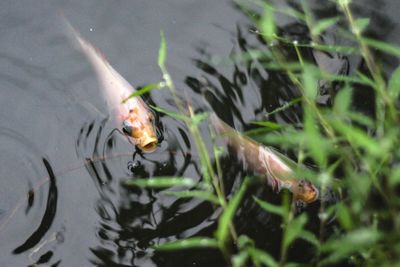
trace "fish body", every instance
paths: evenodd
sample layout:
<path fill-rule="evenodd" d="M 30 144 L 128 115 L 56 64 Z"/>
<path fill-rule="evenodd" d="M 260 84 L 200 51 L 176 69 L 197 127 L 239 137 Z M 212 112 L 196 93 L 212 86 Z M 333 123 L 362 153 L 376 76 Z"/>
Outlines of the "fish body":
<path fill-rule="evenodd" d="M 110 111 L 115 117 L 116 122 L 133 141 L 138 148 L 145 152 L 151 152 L 156 149 L 158 141 L 155 128 L 154 119 L 154 115 L 150 109 L 143 100 L 139 96 L 128 98 L 135 91 L 134 87 L 127 82 L 109 63 L 99 50 L 86 40 L 67 22 L 66 23 L 73 40 L 74 40 L 78 47 L 84 54 L 89 61 L 97 76 Z"/>
<path fill-rule="evenodd" d="M 248 168 L 254 172 L 255 174 L 266 178 L 268 184 L 275 190 L 279 192 L 283 188 L 290 190 L 293 194 L 293 200 L 305 203 L 311 203 L 317 200 L 319 196 L 319 190 L 309 181 L 297 177 L 291 166 L 294 162 L 270 148 L 262 145 L 242 135 L 225 123 L 214 114 L 210 114 L 210 118 L 211 122 L 217 132 L 227 138 L 229 146 L 236 152 L 239 159 L 246 164 Z"/>

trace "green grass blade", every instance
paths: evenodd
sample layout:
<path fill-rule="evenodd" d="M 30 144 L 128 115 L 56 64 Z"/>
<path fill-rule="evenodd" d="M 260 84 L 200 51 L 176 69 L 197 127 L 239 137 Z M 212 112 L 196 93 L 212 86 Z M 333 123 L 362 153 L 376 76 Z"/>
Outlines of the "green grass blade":
<path fill-rule="evenodd" d="M 334 110 L 340 114 L 346 114 L 350 107 L 352 99 L 352 89 L 348 86 L 346 86 L 346 87 L 339 91 L 336 96 L 335 98 L 334 105 Z"/>
<path fill-rule="evenodd" d="M 218 248 L 218 242 L 214 239 L 209 238 L 205 237 L 192 237 L 194 238 L 189 238 L 166 243 L 153 247 L 158 251 L 172 251 L 185 249 L 202 248 Z"/>
<path fill-rule="evenodd" d="M 124 103 L 129 99 L 131 98 L 140 96 L 151 91 L 155 89 L 161 89 L 160 84 L 157 84 L 151 83 L 134 92 L 124 99 L 123 99 L 122 103 Z"/>
<path fill-rule="evenodd" d="M 315 26 L 313 26 L 312 30 L 312 34 L 315 35 L 319 35 L 329 28 L 335 25 L 341 18 L 337 16 L 337 17 L 328 18 L 319 20 Z"/>
<path fill-rule="evenodd" d="M 293 241 L 299 237 L 303 231 L 303 227 L 307 221 L 307 218 L 305 214 L 301 214 L 301 215 L 289 222 L 289 223 L 286 227 L 286 231 L 283 240 L 283 244 L 284 250 L 288 249 L 288 248 Z"/>
<path fill-rule="evenodd" d="M 248 187 L 250 182 L 248 177 L 246 177 L 239 190 L 232 198 L 227 205 L 219 219 L 218 224 L 218 228 L 216 234 L 217 239 L 221 249 L 223 249 L 229 237 L 229 232 L 230 226 L 232 222 L 236 211 Z"/>
<path fill-rule="evenodd" d="M 329 45 L 325 44 L 307 43 L 300 43 L 296 45 L 299 47 L 301 47 L 310 48 L 326 52 L 338 53 L 345 54 L 360 54 L 360 52 L 358 48 L 353 47 L 349 46 Z M 288 42 L 288 44 L 292 45 L 292 42 Z"/>
<path fill-rule="evenodd" d="M 311 244 L 318 248 L 319 248 L 320 244 L 320 243 L 317 237 L 311 232 L 306 230 L 302 230 L 299 236 L 299 238 L 300 238 L 307 241 Z"/>
<path fill-rule="evenodd" d="M 202 113 L 197 113 L 193 116 L 191 116 L 191 119 L 192 125 L 197 127 L 200 123 L 208 118 L 209 114 L 208 112 L 200 112 Z"/>
<path fill-rule="evenodd" d="M 178 191 L 180 192 L 169 191 L 163 192 L 163 194 L 180 198 L 196 198 L 206 200 L 214 204 L 219 205 L 220 203 L 219 199 L 212 193 L 205 191 L 195 190 L 193 191 Z"/>
<path fill-rule="evenodd" d="M 286 103 L 280 107 L 277 108 L 272 111 L 267 113 L 266 115 L 269 116 L 279 112 L 281 112 L 295 105 L 296 104 L 300 103 L 302 99 L 299 97 L 300 98 L 296 98 L 287 103 Z M 281 125 L 277 124 L 275 125 L 279 125 L 279 126 Z M 272 124 L 270 121 L 269 124 L 270 122 L 272 126 Z"/>
<path fill-rule="evenodd" d="M 181 120 L 185 122 L 190 121 L 190 117 L 174 112 L 163 109 L 163 108 L 151 105 L 150 105 L 152 109 L 153 109 L 158 112 L 165 114 L 172 118 L 179 120 Z"/>
<path fill-rule="evenodd" d="M 320 166 L 324 166 L 326 162 L 327 158 L 327 148 L 328 146 L 325 139 L 321 136 L 316 120 L 313 115 L 313 113 L 308 107 L 304 111 L 304 127 L 305 135 L 307 140 L 306 144 L 308 147 L 311 154 L 314 159 Z"/>
<path fill-rule="evenodd" d="M 309 98 L 311 100 L 315 100 L 316 97 L 318 92 L 318 84 L 316 76 L 317 76 L 318 70 L 315 66 L 309 65 L 304 65 L 302 78 L 303 78 L 304 93 L 305 97 Z"/>
<path fill-rule="evenodd" d="M 166 188 L 176 186 L 192 187 L 196 185 L 196 183 L 193 179 L 189 178 L 179 177 L 173 177 L 162 176 L 158 177 L 139 179 L 131 179 L 126 181 L 125 184 L 128 186 L 134 186 L 148 188 Z"/>
<path fill-rule="evenodd" d="M 364 251 L 366 252 L 372 245 L 380 239 L 381 235 L 375 229 L 371 228 L 360 228 L 348 233 L 340 238 L 333 238 L 321 246 L 321 252 L 329 252 L 329 256 L 321 261 L 320 263 L 322 266 L 326 265 L 330 265 L 343 259 L 347 258 L 351 255 L 355 253 L 361 253 Z"/>
<path fill-rule="evenodd" d="M 355 24 L 360 33 L 364 31 L 365 31 L 365 30 L 368 26 L 370 23 L 370 19 L 368 18 L 358 18 L 355 20 Z"/>
<path fill-rule="evenodd" d="M 167 50 L 165 38 L 165 35 L 163 31 L 161 31 L 160 34 L 160 38 L 161 38 L 160 42 L 160 46 L 158 56 L 158 64 L 160 68 L 160 69 L 164 70 L 166 69 L 165 64 L 166 59 L 167 55 Z"/>
<path fill-rule="evenodd" d="M 359 112 L 355 112 L 349 111 L 346 115 L 351 119 L 356 122 L 360 124 L 368 127 L 372 129 L 375 127 L 374 121 L 369 117 Z"/>
<path fill-rule="evenodd" d="M 249 257 L 249 253 L 245 250 L 243 251 L 242 251 L 238 254 L 233 256 L 232 259 L 232 263 L 233 267 L 244 267 Z"/>
<path fill-rule="evenodd" d="M 260 24 L 260 28 L 267 41 L 272 41 L 276 35 L 276 27 L 273 9 L 269 6 L 265 5 L 264 9 L 264 13 L 261 19 Z"/>
<path fill-rule="evenodd" d="M 332 120 L 331 123 L 334 128 L 346 137 L 351 144 L 355 144 L 360 147 L 366 149 L 371 155 L 378 156 L 382 154 L 384 152 L 379 144 L 374 139 L 370 137 L 362 130 L 358 128 L 348 125 L 341 121 L 337 120 Z"/>
<path fill-rule="evenodd" d="M 343 228 L 347 230 L 351 230 L 354 227 L 353 222 L 353 220 L 350 211 L 347 206 L 346 207 L 343 203 L 339 203 L 336 208 L 337 212 L 337 217 L 339 222 Z"/>
<path fill-rule="evenodd" d="M 250 121 L 251 124 L 253 124 L 265 127 L 266 128 L 273 130 L 281 129 L 283 127 L 279 124 L 274 122 L 268 121 Z"/>
<path fill-rule="evenodd" d="M 400 47 L 395 45 L 389 44 L 385 42 L 369 38 L 363 37 L 362 40 L 369 46 L 376 49 L 388 54 L 394 55 L 395 56 L 400 57 Z"/>
<path fill-rule="evenodd" d="M 400 66 L 398 66 L 393 72 L 391 75 L 388 85 L 388 90 L 391 97 L 396 98 L 399 96 L 400 90 Z"/>
<path fill-rule="evenodd" d="M 277 206 L 261 200 L 254 196 L 253 197 L 253 198 L 257 203 L 262 208 L 268 212 L 278 215 L 283 217 L 285 214 L 286 213 L 284 207 L 282 206 Z"/>
<path fill-rule="evenodd" d="M 266 252 L 255 248 L 249 248 L 249 253 L 254 262 L 260 262 L 269 267 L 277 267 L 279 266 L 273 257 Z"/>

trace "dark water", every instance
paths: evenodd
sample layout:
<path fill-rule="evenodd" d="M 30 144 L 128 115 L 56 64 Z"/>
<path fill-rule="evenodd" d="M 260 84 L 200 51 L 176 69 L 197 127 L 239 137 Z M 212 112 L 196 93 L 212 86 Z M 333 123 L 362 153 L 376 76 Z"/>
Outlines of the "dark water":
<path fill-rule="evenodd" d="M 230 64 L 211 64 L 213 56 L 225 58 L 234 53 L 256 48 L 265 48 L 265 44 L 252 31 L 246 16 L 229 1 L 201 0 L 189 0 L 43 1 L 7 1 L 0 2 L 0 266 L 26 266 L 37 263 L 43 266 L 226 266 L 218 251 L 198 250 L 170 253 L 155 253 L 151 246 L 191 236 L 211 236 L 216 227 L 216 220 L 220 212 L 207 203 L 197 200 L 181 200 L 166 196 L 155 190 L 125 188 L 122 184 L 127 178 L 172 175 L 190 177 L 197 181 L 201 179 L 199 162 L 190 134 L 183 123 L 165 116 L 159 117 L 164 139 L 156 153 L 140 155 L 113 127 L 97 84 L 96 77 L 84 57 L 69 44 L 59 14 L 64 14 L 81 33 L 103 51 L 115 68 L 135 86 L 158 81 L 162 78 L 156 62 L 161 29 L 165 31 L 168 48 L 168 68 L 183 99 L 200 108 L 204 108 L 204 97 L 221 117 L 240 131 L 250 129 L 249 120 L 268 119 L 281 123 L 301 123 L 300 107 L 294 107 L 271 117 L 264 115 L 299 95 L 296 88 L 290 85 L 284 76 L 276 72 L 266 71 L 258 61 Z M 254 205 L 249 194 L 237 214 L 236 223 L 239 232 L 254 238 L 258 246 L 275 256 L 279 255 L 280 239 L 280 220 L 262 211 Z M 372 17 L 371 33 L 378 38 L 399 43 L 399 25 L 397 21 L 398 2 L 394 1 L 354 1 L 357 14 Z M 246 172 L 233 156 L 225 155 L 221 160 L 228 193 L 235 192 Z M 279 18 L 282 33 L 300 39 L 308 40 L 303 26 L 285 18 Z M 344 58 L 337 55 L 328 62 L 342 72 L 354 72 L 360 65 L 359 58 Z M 152 92 L 147 100 L 165 109 L 176 110 L 171 97 L 167 90 Z M 306 262 L 313 256 L 308 244 L 299 242 L 291 251 L 289 259 Z M 271 202 L 278 202 L 280 197 L 266 188 L 252 188 L 251 192 Z M 306 209 L 311 218 L 308 228 L 317 230 L 317 204 Z M 320 16 L 333 15 L 336 11 L 334 6 L 314 4 Z M 370 97 L 367 93 L 358 103 L 365 111 L 371 110 Z M 383 58 L 389 72 L 398 63 L 389 58 Z M 329 34 L 325 37 L 328 42 L 333 42 L 334 36 Z M 207 143 L 211 143 L 204 125 L 204 133 Z"/>

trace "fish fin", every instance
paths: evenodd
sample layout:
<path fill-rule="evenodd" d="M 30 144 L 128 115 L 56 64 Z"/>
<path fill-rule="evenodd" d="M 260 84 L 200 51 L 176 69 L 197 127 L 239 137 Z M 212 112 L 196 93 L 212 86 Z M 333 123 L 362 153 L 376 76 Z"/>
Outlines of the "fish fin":
<path fill-rule="evenodd" d="M 93 53 L 90 51 L 95 51 L 96 54 L 106 62 L 108 63 L 108 62 L 105 56 L 99 49 L 94 46 L 81 35 L 72 25 L 67 18 L 63 15 L 61 15 L 63 20 L 64 25 L 66 29 L 66 31 L 71 42 L 76 49 L 83 51 L 87 53 Z"/>

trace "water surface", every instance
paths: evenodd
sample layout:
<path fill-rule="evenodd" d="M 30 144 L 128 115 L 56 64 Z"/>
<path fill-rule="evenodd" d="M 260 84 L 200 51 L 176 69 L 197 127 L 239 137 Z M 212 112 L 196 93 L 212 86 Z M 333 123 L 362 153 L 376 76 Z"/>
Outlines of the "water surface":
<path fill-rule="evenodd" d="M 7 0 L 0 3 L 0 249 L 0 266 L 26 266 L 37 263 L 47 266 L 222 266 L 227 265 L 218 251 L 198 250 L 169 253 L 155 253 L 151 246 L 191 236 L 212 236 L 220 210 L 201 200 L 181 200 L 163 195 L 157 190 L 126 188 L 122 184 L 126 179 L 169 175 L 190 177 L 197 181 L 202 179 L 198 159 L 190 133 L 182 122 L 161 115 L 159 127 L 164 137 L 156 153 L 142 155 L 114 128 L 95 76 L 84 56 L 73 48 L 68 39 L 60 17 L 61 12 L 88 39 L 104 53 L 115 68 L 136 87 L 160 80 L 161 74 L 156 63 L 161 30 L 165 31 L 168 48 L 167 65 L 182 98 L 200 110 L 211 107 L 225 120 L 240 131 L 252 128 L 250 121 L 267 119 L 284 124 L 301 124 L 301 108 L 297 106 L 272 116 L 265 115 L 299 95 L 297 89 L 289 84 L 287 78 L 278 72 L 268 71 L 257 61 L 212 64 L 214 57 L 222 58 L 254 48 L 265 49 L 265 45 L 253 31 L 245 15 L 231 1 L 187 0 L 49 1 Z M 251 201 L 251 193 L 272 202 L 279 202 L 281 197 L 267 188 L 253 188 L 239 210 L 235 221 L 238 231 L 254 238 L 258 246 L 278 257 L 281 236 L 279 219 L 261 210 Z M 379 11 L 375 1 L 359 1 L 355 6 L 356 14 L 372 17 L 371 33 L 379 38 L 399 43 L 399 25 L 396 20 L 396 1 L 379 1 Z M 221 160 L 227 192 L 231 194 L 236 191 L 247 172 L 235 157 L 225 154 Z M 302 26 L 286 18 L 278 18 L 282 30 L 289 36 L 307 40 L 306 32 Z M 168 91 L 153 91 L 146 99 L 150 103 L 171 110 L 176 108 Z M 289 256 L 291 260 L 307 262 L 313 255 L 307 243 L 297 242 Z M 359 58 L 344 58 L 337 55 L 330 63 L 337 64 L 339 71 L 352 72 L 359 68 Z M 318 205 L 312 205 L 306 210 L 311 218 L 309 228 L 316 231 Z M 315 6 L 320 16 L 334 15 L 336 10 L 334 6 Z M 362 94 L 359 106 L 368 111 L 371 107 L 371 96 Z M 398 63 L 389 58 L 383 58 L 388 64 L 387 73 Z M 202 128 L 207 144 L 211 143 L 206 126 Z M 327 34 L 326 42 L 334 42 L 336 36 Z"/>

